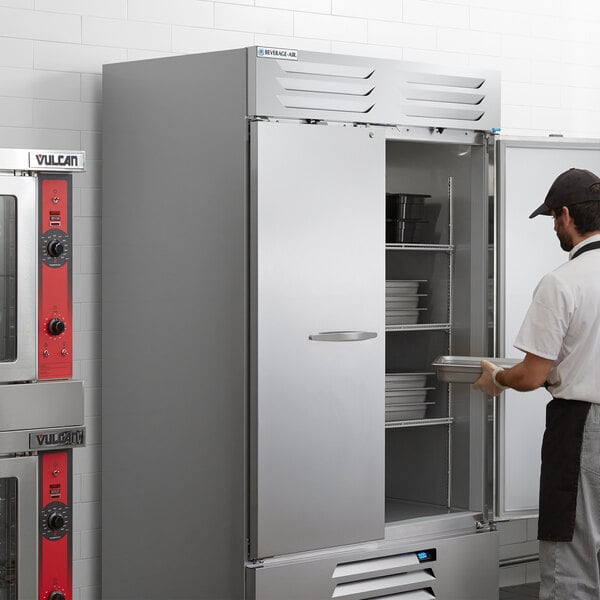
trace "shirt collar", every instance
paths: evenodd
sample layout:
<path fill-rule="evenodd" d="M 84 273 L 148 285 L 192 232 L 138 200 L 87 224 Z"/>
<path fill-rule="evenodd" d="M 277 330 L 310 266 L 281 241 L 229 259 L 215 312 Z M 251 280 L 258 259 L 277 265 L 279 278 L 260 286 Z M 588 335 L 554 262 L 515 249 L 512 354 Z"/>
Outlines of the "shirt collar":
<path fill-rule="evenodd" d="M 600 232 L 599 234 L 595 234 L 585 239 L 575 246 L 573 248 L 569 253 L 569 261 L 575 253 L 582 247 L 592 242 L 596 241 L 600 241 Z"/>

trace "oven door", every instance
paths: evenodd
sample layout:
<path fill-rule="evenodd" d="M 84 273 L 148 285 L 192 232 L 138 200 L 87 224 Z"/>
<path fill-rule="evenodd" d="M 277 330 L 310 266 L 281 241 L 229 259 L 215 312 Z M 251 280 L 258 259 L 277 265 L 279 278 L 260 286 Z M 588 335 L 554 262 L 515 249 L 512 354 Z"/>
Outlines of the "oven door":
<path fill-rule="evenodd" d="M 37 273 L 37 234 L 36 179 L 32 177 L 5 176 L 0 176 L 0 383 L 28 381 L 36 379 L 37 363 L 36 341 L 37 331 L 36 303 Z"/>
<path fill-rule="evenodd" d="M 21 600 L 37 598 L 38 589 L 37 548 L 38 531 L 37 490 L 37 457 L 5 458 L 0 459 L 0 599 L 5 600 Z"/>

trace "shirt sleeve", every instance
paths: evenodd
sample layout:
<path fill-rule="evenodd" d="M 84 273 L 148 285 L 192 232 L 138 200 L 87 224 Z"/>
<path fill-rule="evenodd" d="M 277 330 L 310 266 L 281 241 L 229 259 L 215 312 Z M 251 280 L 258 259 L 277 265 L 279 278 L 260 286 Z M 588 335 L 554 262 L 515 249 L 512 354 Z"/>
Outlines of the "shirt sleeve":
<path fill-rule="evenodd" d="M 559 279 L 554 273 L 548 273 L 540 282 L 534 292 L 532 301 L 514 343 L 516 349 L 550 360 L 556 360 L 559 356 L 564 339 L 566 335 L 574 308 L 574 302 L 572 292 Z"/>

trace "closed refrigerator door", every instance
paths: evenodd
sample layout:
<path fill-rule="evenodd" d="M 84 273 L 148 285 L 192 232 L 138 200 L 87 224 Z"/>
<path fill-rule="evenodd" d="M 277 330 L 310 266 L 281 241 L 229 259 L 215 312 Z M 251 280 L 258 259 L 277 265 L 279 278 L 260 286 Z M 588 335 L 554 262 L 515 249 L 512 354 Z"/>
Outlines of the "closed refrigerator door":
<path fill-rule="evenodd" d="M 561 249 L 553 229 L 553 219 L 544 216 L 528 219 L 529 215 L 543 202 L 549 188 L 558 175 L 572 167 L 588 169 L 597 172 L 600 161 L 600 145 L 593 142 L 520 138 L 515 140 L 503 139 L 497 142 L 497 159 L 499 210 L 499 258 L 498 283 L 500 356 L 521 358 L 525 355 L 512 346 L 532 298 L 533 291 L 542 276 L 568 260 L 568 254 Z M 511 518 L 537 515 L 538 505 L 541 442 L 545 425 L 545 407 L 552 396 L 543 388 L 525 394 L 510 390 L 505 391 L 498 402 L 497 473 L 496 485 L 497 495 L 496 513 L 499 518 Z"/>
<path fill-rule="evenodd" d="M 385 273 L 384 136 L 369 128 L 262 122 L 252 124 L 251 207 L 251 308 L 252 322 L 250 555 L 255 558 L 273 556 L 382 538 L 384 531 L 384 389 Z"/>

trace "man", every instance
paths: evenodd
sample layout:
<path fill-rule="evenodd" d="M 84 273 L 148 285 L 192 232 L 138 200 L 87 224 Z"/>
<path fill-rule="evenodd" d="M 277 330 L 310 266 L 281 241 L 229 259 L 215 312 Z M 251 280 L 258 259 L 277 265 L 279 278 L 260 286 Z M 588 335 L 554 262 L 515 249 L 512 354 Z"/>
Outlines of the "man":
<path fill-rule="evenodd" d="M 482 361 L 483 374 L 474 384 L 475 388 L 494 396 L 509 387 L 519 391 L 529 391 L 545 385 L 554 398 L 547 406 L 542 458 L 538 538 L 540 542 L 540 600 L 598 600 L 600 596 L 600 245 L 600 178 L 589 171 L 573 168 L 558 176 L 550 188 L 543 204 L 529 216 L 548 215 L 554 218 L 554 228 L 562 249 L 569 252 L 569 261 L 542 277 L 513 346 L 525 352 L 524 360 L 510 369 L 502 369 L 487 361 Z"/>

